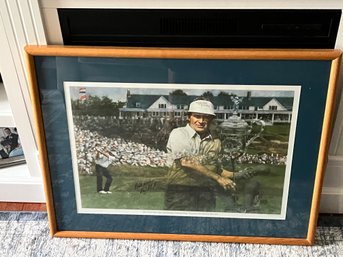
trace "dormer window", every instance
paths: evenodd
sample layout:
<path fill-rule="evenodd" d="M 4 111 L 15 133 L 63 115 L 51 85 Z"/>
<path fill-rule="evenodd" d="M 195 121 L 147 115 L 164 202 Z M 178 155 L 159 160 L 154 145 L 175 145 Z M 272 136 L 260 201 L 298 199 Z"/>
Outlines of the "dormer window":
<path fill-rule="evenodd" d="M 141 103 L 140 102 L 136 102 L 136 108 L 140 108 L 141 107 Z"/>

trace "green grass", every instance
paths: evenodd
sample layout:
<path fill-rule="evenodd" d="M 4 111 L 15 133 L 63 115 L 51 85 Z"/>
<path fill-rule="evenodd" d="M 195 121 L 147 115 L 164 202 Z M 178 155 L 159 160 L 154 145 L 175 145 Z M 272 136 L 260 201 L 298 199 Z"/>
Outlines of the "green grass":
<path fill-rule="evenodd" d="M 81 188 L 82 196 L 82 207 L 85 208 L 115 209 L 142 209 L 159 210 L 163 204 L 163 197 L 161 192 L 156 192 L 142 193 L 138 192 L 130 191 L 125 192 L 112 190 L 112 194 L 100 194 L 96 193 L 95 186 L 95 181 L 96 177 L 92 176 L 84 177 L 80 179 Z M 117 182 L 115 179 L 113 183 Z"/>
<path fill-rule="evenodd" d="M 252 154 L 259 154 L 263 153 L 272 154 L 270 153 L 285 155 L 287 154 L 289 136 L 290 128 L 290 124 L 275 124 L 272 126 L 265 126 L 261 136 L 257 138 L 254 142 L 248 146 L 247 153 Z"/>
<path fill-rule="evenodd" d="M 263 133 L 266 134 L 270 134 L 286 136 L 288 137 L 289 135 L 290 128 L 290 124 L 286 123 L 284 124 L 275 124 L 271 126 L 265 126 L 264 129 Z"/>
<path fill-rule="evenodd" d="M 164 190 L 166 183 L 166 174 L 168 170 L 165 168 L 136 167 L 126 165 L 119 168 L 111 167 L 110 171 L 113 177 L 113 180 L 111 188 L 112 194 L 101 195 L 96 192 L 96 176 L 80 176 L 80 181 L 82 204 L 83 208 L 123 209 L 163 210 L 164 202 Z M 231 206 L 234 212 L 239 211 L 244 207 L 244 201 L 245 197 L 244 188 L 244 184 L 251 182 L 256 181 L 260 184 L 261 199 L 259 209 L 251 211 L 271 214 L 280 213 L 283 185 L 285 166 L 274 166 L 270 165 L 271 170 L 271 174 L 257 176 L 248 180 L 237 182 L 238 186 L 235 196 L 236 200 L 235 204 Z M 217 198 L 216 211 L 222 212 L 228 210 L 228 195 L 218 194 Z M 147 190 L 142 190 L 136 185 L 142 185 L 144 182 L 158 180 L 152 187 L 147 187 Z M 242 169 L 248 165 L 240 165 Z"/>

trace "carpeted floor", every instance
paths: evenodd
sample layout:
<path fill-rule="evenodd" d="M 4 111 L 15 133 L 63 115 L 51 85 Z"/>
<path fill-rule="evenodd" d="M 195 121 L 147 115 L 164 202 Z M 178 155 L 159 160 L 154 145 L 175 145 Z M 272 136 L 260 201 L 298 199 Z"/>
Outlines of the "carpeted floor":
<path fill-rule="evenodd" d="M 180 257 L 192 256 L 193 257 L 207 257 L 228 256 L 232 257 L 241 256 L 247 257 L 258 256 L 287 257 L 291 256 L 312 257 L 322 256 L 329 257 L 343 257 L 343 221 L 342 217 L 332 216 L 321 216 L 318 223 L 319 225 L 316 236 L 316 244 L 310 247 L 296 246 L 264 245 L 220 243 L 183 242 L 161 241 L 125 240 L 89 239 L 50 238 L 46 213 L 38 212 L 34 213 L 30 212 L 0 212 L 0 257 L 24 257 L 28 256 L 37 257 L 49 256 L 60 257 L 76 257 L 80 256 L 85 257 L 92 256 L 145 257 L 161 257 L 165 256 Z"/>

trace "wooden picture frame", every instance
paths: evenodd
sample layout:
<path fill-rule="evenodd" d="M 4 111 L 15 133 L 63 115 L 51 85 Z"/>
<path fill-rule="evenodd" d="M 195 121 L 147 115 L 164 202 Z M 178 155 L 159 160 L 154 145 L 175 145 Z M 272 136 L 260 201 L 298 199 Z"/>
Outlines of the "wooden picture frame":
<path fill-rule="evenodd" d="M 63 237 L 143 239 L 308 245 L 313 244 L 331 126 L 341 54 L 340 50 L 277 50 L 150 48 L 39 46 L 26 46 L 26 50 L 31 96 L 34 109 L 38 145 L 45 189 L 51 236 Z M 189 155 L 175 156 L 167 166 L 167 141 L 171 128 L 185 126 L 199 110 L 190 104 L 199 98 L 212 104 L 207 114 L 217 117 L 215 129 L 221 149 L 215 159 L 220 161 L 215 172 L 202 160 L 190 159 Z M 175 201 L 175 190 L 171 194 L 170 170 L 177 165 L 178 172 L 185 172 L 187 165 L 197 165 L 203 168 L 190 167 L 185 176 L 198 176 L 201 181 L 211 181 L 208 194 L 204 194 L 210 200 L 188 199 L 203 196 L 203 185 L 173 185 L 173 190 L 182 188 L 181 197 L 190 207 L 175 209 L 165 207 L 170 195 Z M 112 194 L 105 194 L 109 189 L 96 189 L 96 178 L 95 174 L 112 177 Z M 106 157 L 113 154 L 111 166 L 100 174 L 96 165 L 100 165 L 97 152 Z M 233 171 L 229 176 L 225 195 L 218 195 L 224 186 L 218 182 L 224 175 L 223 170 Z M 245 124 L 243 134 L 231 127 L 233 118 Z M 109 108 L 95 104 L 108 102 Z M 212 141 L 217 137 L 207 129 Z M 162 126 L 151 127 L 157 120 Z M 120 150 L 124 143 L 126 152 Z M 157 180 L 152 174 L 160 174 Z M 276 181 L 277 187 L 271 186 Z"/>

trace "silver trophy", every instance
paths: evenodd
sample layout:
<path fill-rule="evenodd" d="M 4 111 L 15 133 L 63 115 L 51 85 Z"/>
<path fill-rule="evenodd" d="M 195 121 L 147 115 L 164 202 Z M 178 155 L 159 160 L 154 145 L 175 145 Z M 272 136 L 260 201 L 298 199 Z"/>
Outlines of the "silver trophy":
<path fill-rule="evenodd" d="M 254 140 L 260 136 L 263 131 L 265 126 L 264 121 L 256 119 L 252 121 L 248 124 L 245 120 L 238 116 L 238 111 L 239 105 L 243 99 L 236 96 L 231 98 L 234 104 L 233 115 L 219 125 L 219 129 L 222 145 L 222 150 L 224 155 L 228 155 L 231 160 L 233 168 L 234 169 L 235 160 L 246 152 L 247 148 Z"/>

